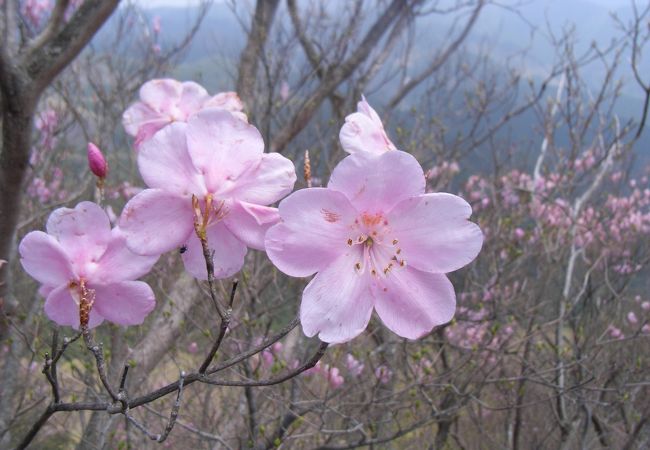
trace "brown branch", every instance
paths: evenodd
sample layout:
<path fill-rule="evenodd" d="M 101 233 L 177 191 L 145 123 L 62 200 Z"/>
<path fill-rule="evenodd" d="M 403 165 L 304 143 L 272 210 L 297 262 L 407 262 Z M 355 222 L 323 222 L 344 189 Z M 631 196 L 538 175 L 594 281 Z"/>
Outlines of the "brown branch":
<path fill-rule="evenodd" d="M 255 12 L 245 48 L 241 53 L 236 88 L 239 95 L 249 110 L 250 115 L 254 101 L 255 83 L 259 64 L 259 60 L 265 46 L 272 23 L 279 4 L 279 0 L 257 0 L 256 5 Z"/>
<path fill-rule="evenodd" d="M 393 0 L 372 26 L 354 52 L 344 61 L 328 72 L 328 77 L 319 86 L 302 104 L 294 116 L 277 134 L 271 145 L 271 150 L 281 152 L 296 135 L 302 131 L 325 99 L 330 96 L 334 89 L 351 75 L 356 68 L 367 59 L 372 50 L 390 28 L 400 14 L 417 2 L 398 0 Z"/>
<path fill-rule="evenodd" d="M 432 62 L 429 66 L 403 86 L 395 93 L 388 104 L 388 108 L 392 109 L 399 103 L 417 86 L 443 66 L 449 58 L 460 46 L 465 40 L 471 31 L 479 16 L 481 11 L 485 4 L 485 0 L 479 0 L 470 17 L 462 31 L 456 39 L 436 58 Z"/>

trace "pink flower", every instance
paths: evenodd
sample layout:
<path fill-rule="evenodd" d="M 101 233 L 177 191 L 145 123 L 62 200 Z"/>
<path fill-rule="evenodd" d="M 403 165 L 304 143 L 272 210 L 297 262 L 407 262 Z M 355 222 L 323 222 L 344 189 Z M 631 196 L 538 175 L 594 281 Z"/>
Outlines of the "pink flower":
<path fill-rule="evenodd" d="M 193 341 L 187 346 L 187 351 L 192 354 L 194 354 L 198 352 L 199 348 L 197 342 Z"/>
<path fill-rule="evenodd" d="M 139 148 L 142 143 L 153 136 L 160 129 L 173 122 L 186 122 L 191 115 L 205 108 L 218 107 L 232 112 L 243 121 L 247 121 L 246 115 L 242 113 L 243 105 L 235 92 L 224 92 L 211 97 L 203 87 L 193 81 L 181 82 L 171 79 L 156 79 L 147 82 L 140 88 L 140 101 L 133 104 L 123 113 L 123 125 L 128 134 L 136 137 L 136 148 Z"/>
<path fill-rule="evenodd" d="M 89 141 L 87 148 L 87 154 L 89 167 L 92 173 L 99 178 L 106 178 L 108 171 L 108 165 L 100 149 L 93 143 Z"/>
<path fill-rule="evenodd" d="M 152 20 L 152 29 L 155 34 L 159 34 L 161 30 L 161 19 L 159 16 L 155 16 Z"/>
<path fill-rule="evenodd" d="M 447 322 L 454 316 L 455 296 L 453 286 L 444 274 L 462 268 L 476 257 L 482 245 L 483 237 L 479 226 L 467 220 L 472 209 L 462 198 L 446 193 L 425 194 L 425 179 L 422 169 L 413 156 L 400 150 L 380 154 L 361 152 L 348 156 L 334 169 L 327 188 L 310 188 L 295 192 L 280 203 L 279 212 L 283 222 L 270 228 L 266 235 L 266 250 L 272 262 L 282 271 L 290 276 L 305 277 L 318 272 L 303 292 L 300 314 L 304 333 L 309 337 L 318 334 L 322 341 L 333 343 L 345 342 L 360 334 L 366 327 L 374 308 L 387 327 L 402 337 L 416 339 L 430 332 L 433 327 Z"/>
<path fill-rule="evenodd" d="M 126 237 L 129 248 L 138 254 L 157 255 L 185 245 L 187 250 L 181 253 L 186 269 L 197 278 L 206 279 L 207 273 L 201 245 L 194 229 L 193 195 L 199 199 L 202 209 L 208 208 L 207 236 L 210 247 L 214 252 L 215 276 L 219 278 L 229 277 L 241 269 L 248 247 L 264 250 L 264 232 L 279 220 L 277 209 L 265 206 L 277 201 L 291 191 L 296 179 L 295 170 L 291 161 L 276 153 L 265 154 L 262 137 L 256 128 L 238 119 L 226 110 L 213 108 L 204 110 L 190 118 L 189 123 L 175 123 L 166 127 L 144 143 L 138 155 L 139 170 L 145 182 L 150 188 L 139 193 L 127 203 L 120 219 L 120 226 Z"/>
<path fill-rule="evenodd" d="M 633 311 L 629 311 L 627 315 L 627 319 L 630 324 L 636 324 L 638 323 L 638 319 L 636 315 Z"/>
<path fill-rule="evenodd" d="M 345 380 L 343 376 L 340 375 L 340 371 L 337 367 L 333 367 L 329 369 L 327 374 L 327 378 L 330 385 L 333 389 L 336 389 L 343 385 Z"/>
<path fill-rule="evenodd" d="M 645 311 L 650 311 L 650 301 L 645 301 L 641 304 L 641 308 Z"/>
<path fill-rule="evenodd" d="M 42 284 L 39 292 L 46 297 L 45 312 L 50 319 L 59 324 L 80 328 L 80 300 L 84 287 L 94 298 L 90 312 L 88 326 L 92 328 L 100 324 L 104 319 L 120 325 L 140 325 L 155 305 L 154 295 L 150 287 L 142 281 L 132 281 L 148 273 L 156 261 L 157 257 L 133 255 L 126 247 L 124 238 L 118 229 L 112 230 L 106 213 L 96 203 L 82 202 L 75 209 L 59 208 L 50 215 L 46 227 L 48 232 L 32 231 L 24 237 L 19 246 L 22 266 L 28 274 Z"/>
<path fill-rule="evenodd" d="M 389 150 L 396 150 L 395 145 L 391 142 L 386 133 L 380 118 L 373 108 L 367 102 L 364 96 L 357 105 L 357 112 L 349 115 L 345 119 L 345 123 L 341 129 L 339 136 L 342 148 L 349 153 L 361 152 L 382 153 Z"/>
<path fill-rule="evenodd" d="M 282 102 L 286 102 L 288 99 L 290 95 L 290 87 L 287 81 L 286 80 L 281 82 L 279 93 L 281 98 Z"/>
<path fill-rule="evenodd" d="M 380 383 L 385 384 L 389 382 L 392 377 L 393 373 L 389 368 L 383 365 L 380 366 L 375 369 L 375 376 L 379 381 Z"/>
<path fill-rule="evenodd" d="M 346 363 L 348 371 L 355 377 L 358 377 L 362 372 L 365 366 L 361 363 L 351 354 L 347 354 L 346 359 Z"/>

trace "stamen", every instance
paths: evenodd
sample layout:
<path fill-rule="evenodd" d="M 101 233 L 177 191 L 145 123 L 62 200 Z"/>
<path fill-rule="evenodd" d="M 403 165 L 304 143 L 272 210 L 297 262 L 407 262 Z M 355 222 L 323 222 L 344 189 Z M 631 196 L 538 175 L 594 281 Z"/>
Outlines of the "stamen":
<path fill-rule="evenodd" d="M 347 241 L 347 243 L 350 247 L 351 246 L 353 245 L 353 241 L 350 237 Z"/>
<path fill-rule="evenodd" d="M 362 266 L 360 262 L 358 262 L 355 264 L 355 268 L 357 271 L 361 271 Z"/>
<path fill-rule="evenodd" d="M 387 267 L 383 269 L 385 270 L 383 271 L 386 276 L 391 269 L 392 269 L 393 265 L 392 263 L 389 263 Z"/>
<path fill-rule="evenodd" d="M 406 261 L 405 260 L 401 260 L 400 262 L 400 266 L 403 267 L 407 266 L 406 265 Z"/>
<path fill-rule="evenodd" d="M 392 242 L 393 245 L 396 245 L 398 242 L 397 238 L 396 240 L 395 238 Z"/>
<path fill-rule="evenodd" d="M 399 255 L 401 252 L 401 248 L 399 248 L 396 250 L 396 254 Z"/>

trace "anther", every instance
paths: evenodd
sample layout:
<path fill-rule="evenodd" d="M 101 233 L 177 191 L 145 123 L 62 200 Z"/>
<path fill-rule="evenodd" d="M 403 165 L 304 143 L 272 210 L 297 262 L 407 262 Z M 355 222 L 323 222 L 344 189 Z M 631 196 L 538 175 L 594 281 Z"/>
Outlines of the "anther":
<path fill-rule="evenodd" d="M 392 242 L 393 245 L 396 245 L 398 242 L 397 238 L 396 240 L 395 238 Z"/>
<path fill-rule="evenodd" d="M 357 262 L 355 265 L 355 269 L 358 271 L 360 271 L 362 266 L 360 262 Z"/>
<path fill-rule="evenodd" d="M 351 246 L 353 245 L 353 241 L 350 237 L 347 241 L 347 243 L 350 247 Z"/>

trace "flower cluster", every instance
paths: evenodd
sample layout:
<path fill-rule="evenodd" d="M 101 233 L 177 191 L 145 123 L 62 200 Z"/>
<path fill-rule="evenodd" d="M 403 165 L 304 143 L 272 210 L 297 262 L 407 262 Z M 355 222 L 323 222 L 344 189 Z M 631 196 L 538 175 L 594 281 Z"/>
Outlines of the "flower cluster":
<path fill-rule="evenodd" d="M 244 106 L 234 92 L 211 96 L 197 83 L 154 79 L 140 89 L 140 100 L 126 110 L 123 117 L 126 131 L 135 137 L 138 167 L 146 188 L 128 200 L 113 231 L 106 214 L 98 205 L 84 201 L 73 210 L 63 208 L 55 211 L 48 222 L 48 233 L 34 232 L 25 237 L 20 248 L 24 269 L 44 285 L 47 315 L 61 325 L 95 326 L 105 319 L 121 324 L 141 323 L 154 304 L 152 291 L 144 282 L 132 281 L 148 272 L 159 255 L 180 247 L 186 270 L 199 279 L 207 279 L 206 251 L 213 259 L 215 278 L 231 277 L 242 268 L 248 248 L 264 250 L 278 269 L 293 277 L 306 277 L 316 273 L 303 292 L 300 315 L 304 333 L 330 343 L 341 343 L 356 337 L 366 328 L 374 309 L 387 327 L 402 337 L 417 339 L 454 317 L 456 302 L 454 289 L 446 274 L 469 264 L 482 248 L 483 234 L 476 224 L 469 221 L 471 206 L 457 195 L 427 192 L 424 170 L 412 155 L 399 151 L 390 140 L 377 114 L 363 98 L 357 112 L 347 117 L 340 134 L 341 146 L 350 154 L 334 168 L 327 187 L 302 189 L 288 196 L 297 180 L 293 163 L 278 153 L 265 153 L 263 138 L 242 111 Z M 91 171 L 103 181 L 109 171 L 100 149 L 89 143 L 88 158 Z M 334 388 L 345 382 L 335 367 L 324 370 Z M 349 371 L 357 377 L 365 367 L 349 355 Z M 278 356 L 278 348 L 261 355 L 268 364 Z M 389 368 L 375 374 L 384 383 L 390 378 Z M 277 208 L 270 206 L 284 198 Z"/>

